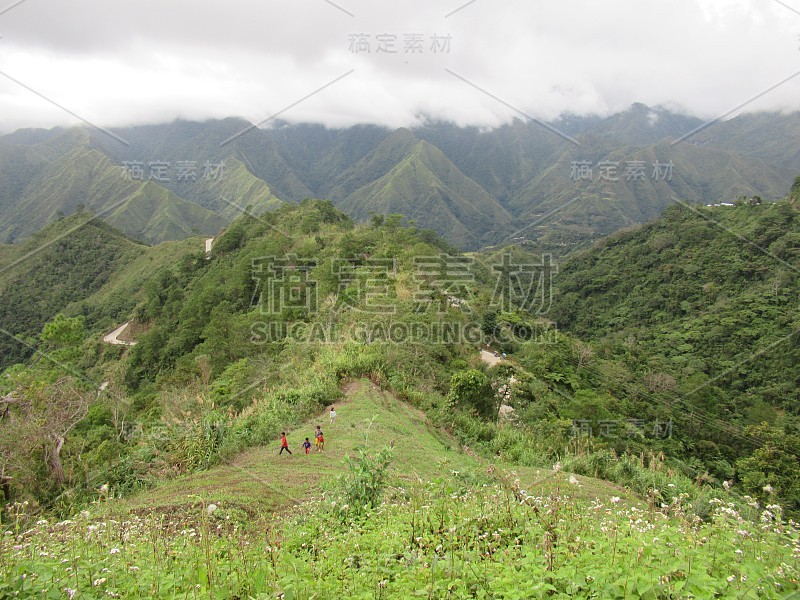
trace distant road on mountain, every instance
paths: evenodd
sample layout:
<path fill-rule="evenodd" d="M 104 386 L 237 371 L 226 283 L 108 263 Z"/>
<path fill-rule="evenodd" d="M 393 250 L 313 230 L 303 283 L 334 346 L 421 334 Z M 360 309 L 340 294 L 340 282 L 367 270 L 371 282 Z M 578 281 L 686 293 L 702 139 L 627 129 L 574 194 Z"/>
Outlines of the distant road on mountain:
<path fill-rule="evenodd" d="M 122 325 L 110 333 L 104 336 L 103 339 L 104 342 L 115 345 L 121 345 L 132 346 L 137 343 L 132 341 L 127 341 L 118 339 L 118 336 L 122 334 L 131 322 L 127 322 Z"/>

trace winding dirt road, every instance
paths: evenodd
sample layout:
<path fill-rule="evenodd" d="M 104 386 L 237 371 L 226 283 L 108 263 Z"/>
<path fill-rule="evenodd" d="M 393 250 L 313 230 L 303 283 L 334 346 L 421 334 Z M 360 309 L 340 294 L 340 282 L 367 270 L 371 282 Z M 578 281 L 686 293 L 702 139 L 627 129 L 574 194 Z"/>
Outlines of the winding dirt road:
<path fill-rule="evenodd" d="M 127 322 L 122 325 L 110 333 L 104 336 L 103 339 L 104 342 L 115 345 L 121 345 L 132 346 L 136 344 L 136 342 L 131 342 L 117 339 L 118 337 L 128 326 L 130 322 Z"/>

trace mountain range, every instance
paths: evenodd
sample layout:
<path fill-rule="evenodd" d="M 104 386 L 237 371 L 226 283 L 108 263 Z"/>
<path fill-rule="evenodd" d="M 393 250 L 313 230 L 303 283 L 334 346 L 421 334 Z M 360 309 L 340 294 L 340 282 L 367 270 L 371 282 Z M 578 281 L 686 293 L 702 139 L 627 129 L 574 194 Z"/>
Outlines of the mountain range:
<path fill-rule="evenodd" d="M 309 197 L 326 198 L 359 221 L 374 213 L 400 213 L 464 249 L 525 241 L 565 251 L 626 226 L 651 220 L 677 200 L 690 203 L 713 203 L 755 196 L 770 200 L 784 197 L 800 168 L 800 113 L 758 113 L 710 123 L 660 107 L 633 104 L 627 111 L 608 117 L 566 115 L 551 123 L 515 120 L 499 128 L 486 130 L 440 122 L 393 130 L 369 125 L 332 130 L 319 125 L 276 122 L 263 129 L 236 118 L 199 123 L 186 121 L 108 130 L 84 128 L 18 131 L 0 138 L 0 243 L 10 243 L 26 238 L 60 216 L 84 207 L 136 239 L 151 244 L 195 235 L 213 235 L 242 212 L 257 213 Z"/>

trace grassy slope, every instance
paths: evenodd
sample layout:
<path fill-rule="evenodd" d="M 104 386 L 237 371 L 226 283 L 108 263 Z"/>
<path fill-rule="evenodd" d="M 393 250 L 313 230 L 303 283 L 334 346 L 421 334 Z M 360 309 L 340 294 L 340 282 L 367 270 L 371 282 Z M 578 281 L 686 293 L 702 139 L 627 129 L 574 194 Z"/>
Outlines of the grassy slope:
<path fill-rule="evenodd" d="M 152 247 L 141 246 L 142 252 L 128 263 L 125 268 L 114 271 L 109 277 L 106 284 L 86 299 L 86 303 L 93 306 L 109 302 L 119 297 L 142 299 L 142 283 L 165 269 L 170 268 L 191 254 L 200 252 L 204 250 L 205 236 L 193 237 L 178 241 L 168 241 Z"/>
<path fill-rule="evenodd" d="M 179 478 L 120 502 L 111 510 L 142 512 L 154 511 L 171 513 L 193 505 L 197 496 L 223 506 L 235 506 L 255 515 L 282 511 L 292 505 L 319 494 L 330 486 L 336 478 L 348 470 L 342 460 L 367 438 L 367 446 L 377 450 L 388 444 L 394 444 L 394 458 L 391 468 L 393 482 L 401 484 L 416 480 L 431 481 L 454 476 L 454 472 L 471 472 L 478 474 L 491 467 L 487 461 L 458 449 L 458 443 L 448 435 L 432 426 L 423 413 L 381 391 L 368 380 L 345 385 L 345 401 L 336 404 L 337 422 L 331 427 L 325 413 L 299 430 L 287 432 L 290 448 L 294 454 L 278 456 L 279 440 L 267 447 L 254 448 L 243 453 L 227 464 L 202 472 Z M 579 485 L 570 488 L 576 498 L 609 498 L 616 495 L 635 503 L 634 497 L 610 483 L 578 476 Z M 530 468 L 513 468 L 523 486 L 538 493 L 546 493 L 565 479 L 563 474 Z M 304 454 L 300 445 L 307 435 L 312 441 L 316 424 L 322 425 L 327 447 L 323 453 Z"/>
<path fill-rule="evenodd" d="M 407 155 L 382 177 L 358 189 L 341 202 L 340 206 L 357 220 L 365 219 L 371 211 L 385 214 L 398 213 L 419 221 L 424 227 L 432 229 L 453 243 L 463 247 L 471 247 L 495 228 L 509 222 L 511 217 L 488 193 L 458 170 L 444 155 L 441 151 L 426 142 L 418 142 Z"/>
<path fill-rule="evenodd" d="M 81 204 L 115 227 L 136 238 L 152 243 L 184 238 L 192 234 L 193 228 L 204 234 L 215 234 L 225 222 L 220 216 L 194 203 L 180 198 L 170 191 L 151 181 L 139 181 L 124 178 L 122 167 L 113 164 L 109 158 L 93 148 L 79 146 L 60 157 L 43 171 L 41 175 L 25 188 L 24 193 L 4 217 L 0 233 L 4 240 L 17 239 L 30 235 L 56 218 L 59 212 L 70 214 Z"/>
<path fill-rule="evenodd" d="M 189 199 L 193 202 L 218 214 L 227 222 L 235 220 L 249 206 L 252 213 L 257 214 L 278 208 L 283 204 L 282 200 L 276 197 L 266 182 L 254 176 L 242 162 L 234 158 L 227 158 L 224 173 L 215 180 L 198 176 L 197 181 L 176 189 L 181 198 Z"/>

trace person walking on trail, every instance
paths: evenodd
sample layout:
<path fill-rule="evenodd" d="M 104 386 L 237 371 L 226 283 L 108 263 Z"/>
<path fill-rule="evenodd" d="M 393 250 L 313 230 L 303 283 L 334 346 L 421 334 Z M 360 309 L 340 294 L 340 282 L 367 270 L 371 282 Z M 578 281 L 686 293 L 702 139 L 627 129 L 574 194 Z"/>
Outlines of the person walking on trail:
<path fill-rule="evenodd" d="M 280 455 L 285 451 L 283 450 L 287 451 L 291 456 L 292 453 L 288 446 L 288 443 L 285 432 L 281 432 L 281 448 L 279 452 L 279 456 Z"/>
<path fill-rule="evenodd" d="M 336 419 L 336 414 L 335 407 L 332 406 L 330 410 L 330 424 L 333 425 Z"/>
<path fill-rule="evenodd" d="M 311 446 L 311 444 L 308 437 L 306 437 L 304 442 L 303 442 L 302 446 L 304 449 L 306 454 L 309 454 Z"/>
<path fill-rule="evenodd" d="M 315 437 L 315 446 L 317 451 L 320 452 L 324 451 L 324 438 L 323 433 L 319 424 L 316 428 Z"/>

